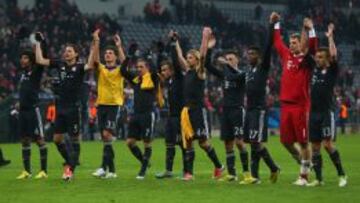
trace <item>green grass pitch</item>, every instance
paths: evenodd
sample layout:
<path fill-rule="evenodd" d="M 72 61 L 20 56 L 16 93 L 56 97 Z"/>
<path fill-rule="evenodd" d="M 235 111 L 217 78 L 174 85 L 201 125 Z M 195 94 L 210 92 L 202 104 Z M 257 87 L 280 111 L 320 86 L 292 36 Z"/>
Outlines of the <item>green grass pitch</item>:
<path fill-rule="evenodd" d="M 195 163 L 195 180 L 191 182 L 183 182 L 177 179 L 155 180 L 154 174 L 164 169 L 165 144 L 163 139 L 155 140 L 153 146 L 152 166 L 148 172 L 146 179 L 142 181 L 134 179 L 140 166 L 128 150 L 123 141 L 115 142 L 116 155 L 117 179 L 108 180 L 96 179 L 90 175 L 100 164 L 102 146 L 101 142 L 83 142 L 81 150 L 81 166 L 77 169 L 75 179 L 69 183 L 65 183 L 60 179 L 62 171 L 61 165 L 62 161 L 53 144 L 49 142 L 49 178 L 45 180 L 30 179 L 26 180 L 15 180 L 15 177 L 22 171 L 20 144 L 1 144 L 6 158 L 11 159 L 13 164 L 0 169 L 0 203 L 13 203 L 17 202 L 26 203 L 50 203 L 57 202 L 66 203 L 77 202 L 81 203 L 92 202 L 107 202 L 111 203 L 136 202 L 225 202 L 335 202 L 339 203 L 352 202 L 360 202 L 360 164 L 359 151 L 360 135 L 350 135 L 348 136 L 339 136 L 337 146 L 340 151 L 345 169 L 349 178 L 347 187 L 341 189 L 337 185 L 337 177 L 335 169 L 331 163 L 327 154 L 323 150 L 325 186 L 314 188 L 298 187 L 290 184 L 297 178 L 299 168 L 290 156 L 279 143 L 279 137 L 273 137 L 269 139 L 268 147 L 275 160 L 280 166 L 282 170 L 278 183 L 272 184 L 268 182 L 269 171 L 263 163 L 260 167 L 260 174 L 262 178 L 262 184 L 244 186 L 234 182 L 218 182 L 211 179 L 213 166 L 202 150 L 197 147 Z M 34 174 L 39 170 L 39 158 L 37 146 L 32 145 L 32 166 Z M 224 164 L 225 162 L 224 147 L 217 137 L 211 140 Z M 180 175 L 181 167 L 181 154 L 178 148 L 177 151 L 174 171 Z M 241 172 L 240 159 L 237 155 L 237 169 Z"/>

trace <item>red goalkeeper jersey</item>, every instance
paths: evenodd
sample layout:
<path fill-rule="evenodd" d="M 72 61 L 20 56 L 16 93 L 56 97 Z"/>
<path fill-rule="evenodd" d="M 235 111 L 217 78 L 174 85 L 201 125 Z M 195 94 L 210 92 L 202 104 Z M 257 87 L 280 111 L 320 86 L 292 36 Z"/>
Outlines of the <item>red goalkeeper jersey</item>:
<path fill-rule="evenodd" d="M 312 56 L 315 52 L 318 43 L 317 39 L 314 33 L 309 39 L 309 50 L 307 54 L 303 54 L 295 55 L 291 53 L 289 49 L 284 43 L 281 36 L 280 31 L 280 27 L 278 23 L 274 29 L 274 45 L 276 50 L 281 58 L 282 72 L 280 88 L 280 99 L 281 103 L 285 103 L 302 106 L 309 107 L 311 102 L 310 97 L 310 81 L 312 73 L 313 68 L 315 63 Z"/>

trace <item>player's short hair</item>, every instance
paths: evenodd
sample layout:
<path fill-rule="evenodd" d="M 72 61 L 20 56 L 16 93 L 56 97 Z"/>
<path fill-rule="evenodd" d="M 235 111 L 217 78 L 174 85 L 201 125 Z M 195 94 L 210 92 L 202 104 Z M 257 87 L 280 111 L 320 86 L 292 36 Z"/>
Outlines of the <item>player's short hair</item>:
<path fill-rule="evenodd" d="M 290 34 L 290 39 L 296 39 L 300 41 L 301 39 L 301 34 L 297 32 L 295 33 Z"/>
<path fill-rule="evenodd" d="M 160 68 L 163 66 L 168 66 L 172 71 L 173 69 L 173 65 L 171 61 L 167 59 L 165 60 L 163 60 L 160 64 Z"/>
<path fill-rule="evenodd" d="M 24 49 L 26 50 L 22 50 L 20 54 L 20 57 L 25 56 L 27 56 L 32 64 L 35 64 L 35 55 L 33 51 L 29 49 Z"/>
<path fill-rule="evenodd" d="M 150 68 L 150 65 L 148 61 L 144 58 L 138 58 L 136 61 L 136 63 L 142 62 L 146 64 L 144 65 L 148 68 Z"/>
<path fill-rule="evenodd" d="M 230 50 L 225 51 L 223 55 L 225 56 L 226 55 L 230 55 L 230 54 L 234 55 L 239 59 L 240 59 L 240 55 L 238 51 L 239 50 L 232 49 Z"/>
<path fill-rule="evenodd" d="M 74 52 L 78 53 L 79 54 L 80 54 L 80 50 L 78 46 L 76 44 L 70 43 L 68 43 L 64 46 L 66 47 L 64 48 L 69 47 L 73 48 Z"/>
<path fill-rule="evenodd" d="M 118 48 L 117 47 L 112 45 L 109 45 L 105 47 L 105 51 L 109 50 L 113 51 L 116 56 L 120 55 L 119 54 Z"/>
<path fill-rule="evenodd" d="M 76 44 L 72 43 L 68 43 L 64 46 L 66 47 L 64 48 L 69 47 L 73 48 L 74 52 L 78 54 L 78 57 L 77 55 L 76 60 L 79 60 L 80 56 L 80 50 L 78 46 Z"/>
<path fill-rule="evenodd" d="M 248 51 L 252 50 L 250 51 L 255 51 L 260 57 L 261 55 L 261 49 L 257 46 L 253 45 L 249 47 L 248 50 Z"/>
<path fill-rule="evenodd" d="M 317 49 L 317 52 L 324 52 L 329 59 L 330 56 L 330 52 L 328 47 L 321 47 Z"/>

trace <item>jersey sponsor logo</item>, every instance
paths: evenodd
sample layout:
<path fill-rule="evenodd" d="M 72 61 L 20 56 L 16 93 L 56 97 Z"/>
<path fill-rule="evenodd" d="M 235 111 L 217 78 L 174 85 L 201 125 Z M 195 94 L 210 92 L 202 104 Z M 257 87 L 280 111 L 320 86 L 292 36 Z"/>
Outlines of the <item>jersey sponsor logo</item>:
<path fill-rule="evenodd" d="M 254 73 L 253 75 L 254 72 L 251 73 L 250 71 L 247 75 L 246 73 L 246 79 L 245 77 L 246 83 L 250 83 L 249 82 L 254 80 L 255 78 Z"/>
<path fill-rule="evenodd" d="M 236 88 L 238 86 L 237 83 L 238 82 L 230 81 L 225 79 L 223 83 L 223 88 L 225 89 Z"/>
<path fill-rule="evenodd" d="M 26 80 L 29 80 L 29 78 L 26 74 L 22 74 L 20 80 L 22 82 Z"/>
<path fill-rule="evenodd" d="M 325 83 L 325 79 L 320 77 L 319 75 L 315 73 L 312 78 L 311 84 L 312 82 L 313 86 L 315 84 L 321 84 Z"/>
<path fill-rule="evenodd" d="M 296 68 L 296 66 L 292 60 L 288 60 L 286 66 L 286 67 L 288 70 L 292 70 Z"/>

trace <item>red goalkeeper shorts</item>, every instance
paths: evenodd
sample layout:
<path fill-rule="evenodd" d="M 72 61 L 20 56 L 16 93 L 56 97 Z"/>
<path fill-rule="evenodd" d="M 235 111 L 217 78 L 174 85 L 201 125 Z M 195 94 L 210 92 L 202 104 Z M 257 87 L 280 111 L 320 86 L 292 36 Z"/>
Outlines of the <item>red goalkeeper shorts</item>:
<path fill-rule="evenodd" d="M 307 107 L 292 105 L 284 105 L 281 107 L 280 124 L 280 139 L 282 143 L 287 144 L 292 144 L 296 142 L 302 144 L 308 143 L 308 138 L 309 122 L 308 124 L 309 116 L 309 108 Z"/>

